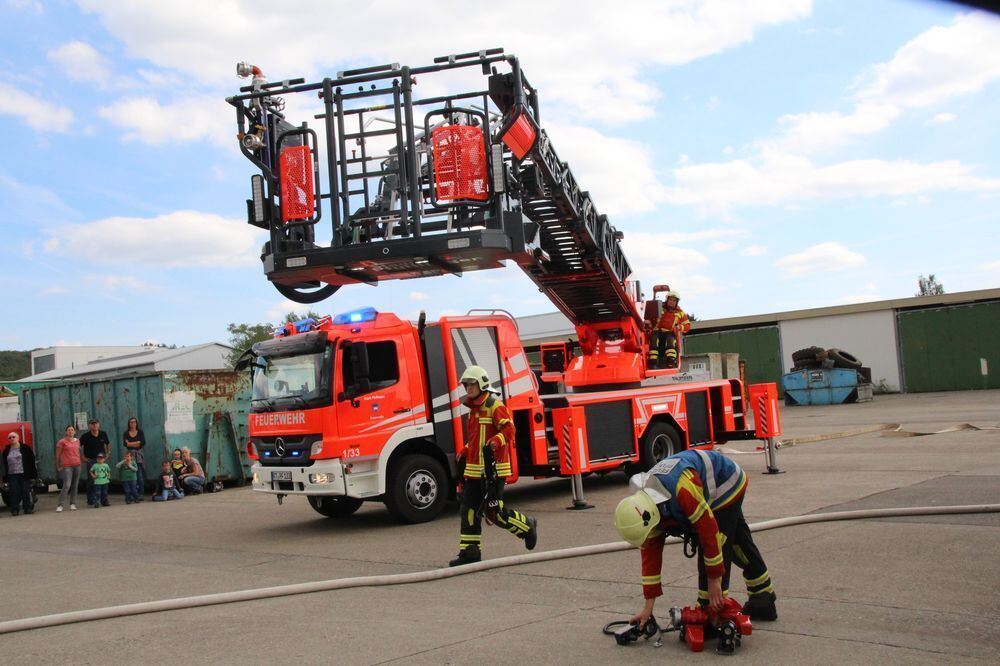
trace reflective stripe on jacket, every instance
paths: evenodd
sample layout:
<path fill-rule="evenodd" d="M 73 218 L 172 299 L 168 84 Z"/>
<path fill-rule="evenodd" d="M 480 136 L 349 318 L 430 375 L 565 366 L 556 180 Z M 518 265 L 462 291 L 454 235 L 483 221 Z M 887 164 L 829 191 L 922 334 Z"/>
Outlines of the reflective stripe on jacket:
<path fill-rule="evenodd" d="M 512 475 L 510 456 L 511 446 L 514 440 L 515 431 L 511 413 L 499 398 L 491 393 L 485 392 L 475 401 L 463 400 L 464 404 L 470 408 L 467 424 L 467 439 L 464 451 L 466 463 L 464 477 L 469 478 L 480 478 L 484 476 L 482 449 L 486 443 L 492 447 L 497 474 L 501 479 Z"/>

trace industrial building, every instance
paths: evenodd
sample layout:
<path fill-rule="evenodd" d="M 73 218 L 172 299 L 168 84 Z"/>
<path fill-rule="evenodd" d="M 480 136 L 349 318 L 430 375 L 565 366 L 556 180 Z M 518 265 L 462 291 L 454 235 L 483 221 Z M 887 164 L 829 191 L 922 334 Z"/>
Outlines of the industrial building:
<path fill-rule="evenodd" d="M 37 359 L 47 359 L 43 365 L 55 363 L 53 368 L 40 372 L 36 371 L 30 376 L 17 381 L 28 382 L 113 377 L 126 373 L 158 372 L 188 370 L 219 370 L 228 368 L 227 358 L 233 349 L 221 343 L 205 343 L 186 347 L 170 348 L 145 346 L 139 347 L 54 347 L 32 352 L 32 367 L 36 368 Z M 42 356 L 36 358 L 36 352 L 45 352 Z M 75 353 L 82 349 L 84 353 Z"/>
<path fill-rule="evenodd" d="M 746 379 L 751 382 L 777 381 L 791 369 L 793 351 L 813 346 L 848 350 L 870 368 L 874 386 L 880 392 L 916 392 L 1000 388 L 1000 347 L 996 343 L 1000 322 L 1000 288 L 900 299 L 693 322 L 691 333 L 684 337 L 684 352 L 689 355 L 714 352 L 737 353 L 746 363 Z M 558 312 L 519 318 L 518 325 L 524 345 L 532 352 L 543 342 L 564 340 L 576 337 L 572 324 Z"/>

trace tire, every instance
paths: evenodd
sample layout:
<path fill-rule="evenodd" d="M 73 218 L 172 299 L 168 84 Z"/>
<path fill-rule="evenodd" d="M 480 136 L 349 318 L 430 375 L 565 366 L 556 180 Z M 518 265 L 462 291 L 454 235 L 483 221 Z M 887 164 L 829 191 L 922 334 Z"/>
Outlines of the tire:
<path fill-rule="evenodd" d="M 862 364 L 858 359 L 851 354 L 839 349 L 833 348 L 826 351 L 827 355 L 834 363 L 834 367 L 850 369 L 857 369 L 861 368 Z"/>
<path fill-rule="evenodd" d="M 398 521 L 405 524 L 421 523 L 431 521 L 440 514 L 446 504 L 449 491 L 449 478 L 442 465 L 432 457 L 421 454 L 413 454 L 405 456 L 393 464 L 390 469 L 384 501 L 389 512 Z"/>
<path fill-rule="evenodd" d="M 793 365 L 792 370 L 793 371 L 805 370 L 814 369 L 822 367 L 822 363 L 814 358 L 810 360 L 807 359 L 798 361 Z"/>
<path fill-rule="evenodd" d="M 315 511 L 328 518 L 345 518 L 354 514 L 363 504 L 363 500 L 349 497 L 335 497 L 309 496 L 307 499 L 309 504 Z"/>
<path fill-rule="evenodd" d="M 643 471 L 647 471 L 662 459 L 679 452 L 684 448 L 679 434 L 673 426 L 661 422 L 651 424 L 647 429 L 640 442 L 640 459 L 639 463 Z"/>
<path fill-rule="evenodd" d="M 817 354 L 824 351 L 821 347 L 812 346 L 807 348 L 798 350 L 792 353 L 792 357 L 793 363 L 797 364 L 801 361 L 811 362 L 816 360 Z"/>

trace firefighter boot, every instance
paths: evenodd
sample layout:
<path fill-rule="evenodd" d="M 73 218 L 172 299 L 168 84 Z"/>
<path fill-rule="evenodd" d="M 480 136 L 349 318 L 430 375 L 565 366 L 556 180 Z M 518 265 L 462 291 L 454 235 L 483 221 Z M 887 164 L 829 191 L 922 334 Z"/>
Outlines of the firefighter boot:
<path fill-rule="evenodd" d="M 453 567 L 478 562 L 481 560 L 481 552 L 479 548 L 475 547 L 469 547 L 461 550 L 456 558 L 452 559 L 449 563 L 449 567 Z"/>
<path fill-rule="evenodd" d="M 741 612 L 747 615 L 754 621 L 773 621 L 777 619 L 777 614 L 775 602 L 777 597 L 774 592 L 764 592 L 750 596 L 748 601 L 742 607 Z"/>
<path fill-rule="evenodd" d="M 524 540 L 527 550 L 533 550 L 537 543 L 538 532 L 537 523 L 537 519 L 533 517 L 529 517 L 526 521 L 530 529 L 525 535 Z"/>

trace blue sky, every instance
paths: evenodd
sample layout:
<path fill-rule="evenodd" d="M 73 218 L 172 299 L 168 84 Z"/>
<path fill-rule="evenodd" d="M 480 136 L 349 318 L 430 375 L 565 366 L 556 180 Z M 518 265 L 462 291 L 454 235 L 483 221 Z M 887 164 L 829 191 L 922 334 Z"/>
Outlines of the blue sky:
<path fill-rule="evenodd" d="M 27 349 L 55 344 L 190 344 L 225 339 L 228 322 L 276 321 L 292 307 L 264 279 L 257 257 L 263 235 L 244 223 L 251 165 L 237 153 L 232 109 L 222 101 L 241 84 L 232 71 L 237 60 L 252 60 L 274 80 L 298 76 L 318 78 L 352 66 L 397 61 L 421 66 L 437 55 L 501 46 L 521 57 L 524 70 L 540 90 L 544 127 L 598 207 L 625 235 L 626 251 L 644 284 L 668 282 L 682 292 L 684 308 L 703 319 L 912 296 L 920 273 L 934 272 L 949 292 L 1000 287 L 1000 20 L 956 5 L 915 0 L 873 3 L 794 0 L 766 2 L 581 2 L 573 13 L 537 3 L 503 2 L 504 12 L 532 20 L 499 21 L 495 4 L 455 12 L 450 3 L 282 3 L 131 2 L 0 0 L 0 121 L 9 158 L 0 162 L 5 311 L 12 316 L 0 336 L 0 349 Z M 367 305 L 413 317 L 422 308 L 431 317 L 496 306 L 520 315 L 554 310 L 516 268 L 452 277 L 347 287 L 315 309 L 334 313 Z M 399 37 L 374 38 L 379 29 Z"/>

